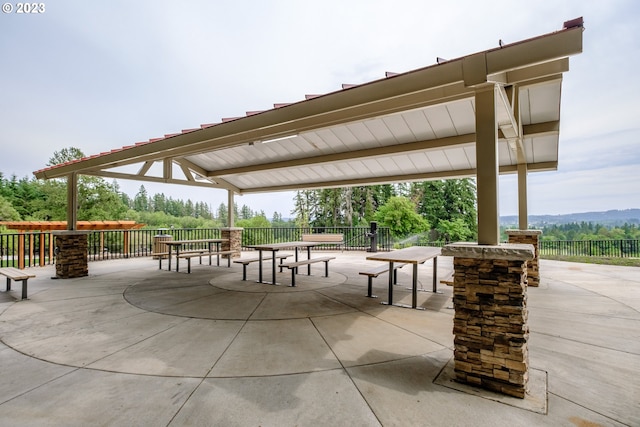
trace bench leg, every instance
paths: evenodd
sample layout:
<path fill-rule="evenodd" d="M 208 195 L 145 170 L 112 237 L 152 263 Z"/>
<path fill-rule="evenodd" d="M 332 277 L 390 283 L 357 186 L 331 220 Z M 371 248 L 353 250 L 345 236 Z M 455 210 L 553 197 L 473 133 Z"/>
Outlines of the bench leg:
<path fill-rule="evenodd" d="M 243 264 L 243 279 L 241 280 L 246 281 L 247 264 Z"/>
<path fill-rule="evenodd" d="M 6 283 L 6 291 L 10 291 L 11 289 L 11 279 L 8 277 L 7 276 Z"/>
<path fill-rule="evenodd" d="M 22 279 L 22 300 L 27 299 L 27 283 L 28 279 L 24 279 L 23 281 Z"/>
<path fill-rule="evenodd" d="M 162 270 L 162 256 L 160 256 L 158 257 L 159 261 L 159 270 Z"/>
<path fill-rule="evenodd" d="M 187 271 L 190 275 L 191 271 L 191 258 L 186 258 L 187 259 L 188 267 L 188 271 Z"/>
<path fill-rule="evenodd" d="M 228 260 L 227 267 L 230 268 L 231 266 L 231 262 L 232 254 L 229 254 L 227 260 Z"/>
<path fill-rule="evenodd" d="M 328 274 L 329 274 L 328 263 L 330 261 L 324 261 L 325 265 L 325 277 L 329 277 Z"/>
<path fill-rule="evenodd" d="M 294 287 L 296 286 L 295 281 L 295 277 L 297 273 L 297 267 L 293 267 L 295 268 L 291 268 L 292 274 L 292 279 L 291 286 Z"/>

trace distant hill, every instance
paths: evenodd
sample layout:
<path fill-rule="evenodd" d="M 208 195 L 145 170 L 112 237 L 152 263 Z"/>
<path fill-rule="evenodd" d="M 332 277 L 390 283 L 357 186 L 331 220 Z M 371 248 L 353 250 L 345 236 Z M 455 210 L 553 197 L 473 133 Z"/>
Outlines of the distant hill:
<path fill-rule="evenodd" d="M 626 223 L 631 224 L 640 224 L 640 209 L 628 209 L 626 210 L 612 210 L 601 212 L 590 212 L 555 215 L 529 215 L 529 222 L 531 226 L 540 226 L 558 224 L 587 222 L 597 223 L 606 226 L 620 226 Z M 518 223 L 518 218 L 515 214 L 511 216 L 500 216 L 500 224 L 504 226 L 513 225 Z"/>

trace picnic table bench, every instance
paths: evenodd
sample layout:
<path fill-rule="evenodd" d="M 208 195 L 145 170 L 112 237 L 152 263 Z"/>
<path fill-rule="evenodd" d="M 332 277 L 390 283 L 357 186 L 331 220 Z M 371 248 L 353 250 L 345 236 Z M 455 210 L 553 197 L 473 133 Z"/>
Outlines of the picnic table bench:
<path fill-rule="evenodd" d="M 298 267 L 304 265 L 310 265 L 314 263 L 323 262 L 325 263 L 325 277 L 328 277 L 329 272 L 328 267 L 328 262 L 337 257 L 317 257 L 303 260 L 295 261 L 291 262 L 281 263 L 281 268 L 285 267 L 290 269 L 292 273 L 292 279 L 291 286 L 294 287 L 296 286 L 295 281 L 295 275 L 296 277 Z M 307 274 L 310 275 L 310 269 Z"/>
<path fill-rule="evenodd" d="M 388 272 L 389 268 L 389 263 L 380 265 L 368 270 L 359 272 L 360 275 L 368 276 L 368 290 L 367 297 L 373 298 L 377 298 L 377 296 L 372 294 L 372 279 L 377 277 L 381 274 Z M 394 263 L 393 281 L 394 285 L 397 284 L 397 270 L 401 268 L 407 264 L 405 263 Z"/>
<path fill-rule="evenodd" d="M 209 256 L 209 265 L 212 265 L 212 257 L 214 254 L 217 258 L 217 266 L 220 266 L 220 255 L 227 255 L 227 267 L 231 267 L 231 255 L 236 252 L 232 250 L 224 251 L 217 251 L 211 252 L 204 250 L 193 250 L 185 252 L 180 253 L 177 257 L 179 259 L 187 259 L 187 273 L 191 273 L 191 258 L 199 257 L 200 261 L 200 264 L 202 264 L 202 255 Z M 176 263 L 176 271 L 179 271 L 179 265 L 177 260 Z"/>
<path fill-rule="evenodd" d="M 343 234 L 335 233 L 320 233 L 316 234 L 302 234 L 301 239 L 304 242 L 315 242 L 319 244 L 334 245 L 340 246 L 344 245 L 344 238 Z"/>
<path fill-rule="evenodd" d="M 246 276 L 247 266 L 252 263 L 261 261 L 259 257 L 253 257 L 251 258 L 244 258 L 236 259 L 232 262 L 244 265 L 243 266 L 243 276 L 242 280 L 246 282 Z M 280 272 L 282 272 L 282 264 L 284 260 L 293 255 L 289 254 L 279 254 L 275 253 L 275 259 L 280 260 Z M 262 260 L 271 260 L 272 256 L 262 257 Z"/>
<path fill-rule="evenodd" d="M 22 281 L 22 300 L 27 299 L 27 285 L 28 279 L 36 277 L 35 275 L 27 273 L 22 270 L 16 268 L 10 267 L 0 268 L 0 275 L 6 276 L 6 290 L 7 292 L 11 290 L 11 280 L 18 281 Z"/>
<path fill-rule="evenodd" d="M 168 257 L 169 253 L 170 252 L 155 252 L 151 253 L 152 258 L 153 257 L 157 257 L 159 260 L 159 268 L 161 271 L 162 267 L 162 261 L 164 257 Z"/>

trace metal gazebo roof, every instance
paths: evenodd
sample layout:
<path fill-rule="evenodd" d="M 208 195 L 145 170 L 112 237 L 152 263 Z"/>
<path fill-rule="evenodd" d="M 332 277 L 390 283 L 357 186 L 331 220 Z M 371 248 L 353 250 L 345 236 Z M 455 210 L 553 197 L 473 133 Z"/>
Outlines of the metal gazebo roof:
<path fill-rule="evenodd" d="M 224 119 L 219 123 L 206 125 L 33 172 L 37 178 L 48 179 L 82 174 L 120 179 L 181 184 L 223 189 L 236 194 L 477 176 L 484 150 L 493 151 L 496 144 L 498 174 L 519 173 L 524 165 L 526 171 L 556 170 L 558 162 L 562 75 L 569 70 L 569 56 L 582 52 L 583 18 L 565 22 L 562 30 L 452 60 L 438 60 L 437 64 L 400 74 L 387 73 L 386 78 L 359 85 L 344 85 L 342 90 L 324 95 L 308 95 L 305 100 L 290 104 L 276 104 L 271 110 L 248 112 L 245 117 Z M 478 108 L 478 93 L 493 89 L 493 111 L 486 119 L 486 107 Z M 498 128 L 496 143 L 479 143 L 479 125 Z M 479 209 L 482 192 L 479 185 Z"/>
<path fill-rule="evenodd" d="M 387 78 L 360 85 L 345 85 L 343 90 L 320 96 L 309 96 L 303 101 L 291 104 L 276 104 L 272 110 L 247 113 L 246 117 L 230 119 L 173 134 L 35 172 L 36 177 L 45 179 L 65 176 L 72 172 L 96 176 L 214 187 L 244 193 L 407 181 L 449 177 L 475 176 L 476 170 L 475 135 L 475 89 L 479 85 L 495 82 L 499 95 L 497 122 L 499 133 L 498 145 L 500 173 L 514 173 L 519 162 L 526 161 L 529 171 L 557 169 L 562 74 L 568 70 L 568 56 L 580 52 L 582 27 L 578 26 L 542 36 L 401 74 L 387 73 Z M 519 118 L 515 116 L 513 106 L 515 87 L 519 92 Z M 162 165 L 158 174 L 150 173 L 155 162 Z M 124 166 L 139 165 L 134 171 Z M 519 148 L 523 157 L 519 160 Z"/>

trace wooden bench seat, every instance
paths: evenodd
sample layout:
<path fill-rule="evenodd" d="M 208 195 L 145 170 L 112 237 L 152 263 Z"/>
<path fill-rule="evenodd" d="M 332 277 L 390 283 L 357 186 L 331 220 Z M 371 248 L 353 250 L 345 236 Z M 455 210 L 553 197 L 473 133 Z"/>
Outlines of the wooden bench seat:
<path fill-rule="evenodd" d="M 364 271 L 359 272 L 360 275 L 368 276 L 368 290 L 367 297 L 373 298 L 377 298 L 377 296 L 372 294 L 372 282 L 373 278 L 377 278 L 381 274 L 388 272 L 389 268 L 389 264 L 387 263 L 375 267 L 371 269 Z M 407 263 L 394 263 L 393 282 L 395 284 L 397 284 L 397 270 L 405 266 Z"/>
<path fill-rule="evenodd" d="M 246 276 L 247 266 L 252 263 L 261 261 L 259 257 L 254 257 L 250 258 L 244 258 L 236 259 L 232 262 L 242 264 L 243 268 L 243 281 L 246 281 Z M 282 264 L 284 260 L 293 254 L 278 254 L 274 257 L 280 261 L 280 272 L 282 272 Z M 262 257 L 262 261 L 268 260 L 272 260 L 272 256 Z"/>
<path fill-rule="evenodd" d="M 449 276 L 445 278 L 440 280 L 440 283 L 445 285 L 448 286 L 453 286 L 454 284 L 454 280 L 453 275 L 449 275 Z"/>
<path fill-rule="evenodd" d="M 150 254 L 154 259 L 156 256 L 159 260 L 159 269 L 162 269 L 162 262 L 163 258 L 168 257 L 169 253 L 170 252 L 154 252 Z"/>
<path fill-rule="evenodd" d="M 16 268 L 10 267 L 0 268 L 0 275 L 6 276 L 6 290 L 7 292 L 11 290 L 11 280 L 18 281 L 22 281 L 22 300 L 27 299 L 27 287 L 28 279 L 36 277 L 35 275 L 27 273 L 24 271 Z"/>
<path fill-rule="evenodd" d="M 323 245 L 334 245 L 342 247 L 344 244 L 344 238 L 343 234 L 333 233 L 320 233 L 316 234 L 303 234 L 300 239 L 304 242 L 317 242 Z"/>
<path fill-rule="evenodd" d="M 226 255 L 229 257 L 227 259 L 228 263 L 227 267 L 231 267 L 231 255 L 237 252 L 232 250 L 226 251 L 222 251 L 210 252 L 207 250 L 194 250 L 180 253 L 177 257 L 177 259 L 186 259 L 188 264 L 187 265 L 187 273 L 191 273 L 191 258 L 198 257 L 200 258 L 200 264 L 202 264 L 202 256 L 209 256 L 209 265 L 212 265 L 212 256 L 216 255 L 217 259 L 217 266 L 220 266 L 220 255 Z M 176 271 L 179 271 L 179 263 L 176 259 Z"/>
<path fill-rule="evenodd" d="M 295 288 L 295 277 L 297 273 L 298 267 L 304 265 L 309 265 L 314 263 L 323 262 L 325 263 L 325 277 L 328 277 L 329 270 L 328 269 L 328 262 L 337 257 L 317 257 L 313 258 L 304 260 L 282 263 L 281 267 L 289 268 L 292 272 L 292 279 L 291 286 Z"/>

